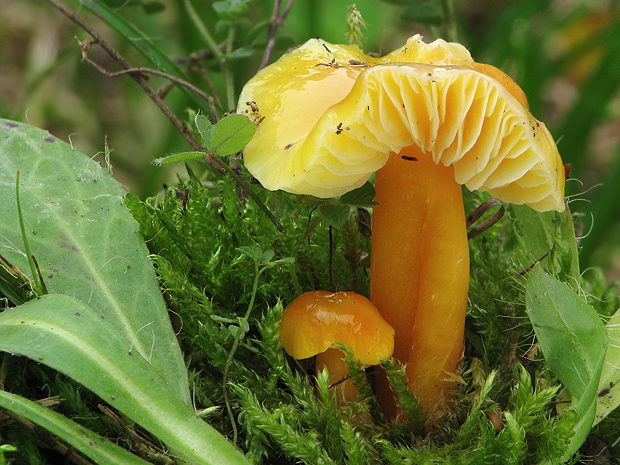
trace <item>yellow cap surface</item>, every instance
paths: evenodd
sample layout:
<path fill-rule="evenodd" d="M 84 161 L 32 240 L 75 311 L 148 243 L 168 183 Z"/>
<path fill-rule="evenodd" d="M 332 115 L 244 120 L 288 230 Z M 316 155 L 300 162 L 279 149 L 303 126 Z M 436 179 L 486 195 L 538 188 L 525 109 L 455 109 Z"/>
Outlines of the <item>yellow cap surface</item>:
<path fill-rule="evenodd" d="M 365 297 L 352 292 L 342 292 L 332 293 L 325 291 L 313 291 L 304 293 L 288 305 L 285 311 L 282 324 L 281 341 L 284 350 L 295 359 L 305 359 L 326 351 L 335 343 L 344 344 L 352 350 L 355 359 L 366 365 L 376 365 L 380 363 L 380 358 L 387 359 L 391 357 L 394 347 L 394 330 L 383 318 L 375 306 Z"/>
<path fill-rule="evenodd" d="M 238 112 L 247 114 L 259 124 L 256 134 L 244 150 L 245 166 L 266 188 L 322 197 L 337 196 L 364 184 L 372 174 L 385 164 L 389 156 L 411 145 L 416 145 L 436 162 L 454 167 L 456 181 L 473 190 L 485 191 L 504 201 L 528 205 L 539 211 L 564 209 L 564 175 L 563 164 L 551 135 L 544 125 L 531 115 L 517 85 L 508 85 L 503 73 L 489 66 L 478 66 L 462 46 L 441 41 L 426 44 L 416 35 L 403 47 L 381 58 L 364 55 L 356 46 L 333 45 L 314 38 L 257 74 L 244 88 L 239 101 Z"/>

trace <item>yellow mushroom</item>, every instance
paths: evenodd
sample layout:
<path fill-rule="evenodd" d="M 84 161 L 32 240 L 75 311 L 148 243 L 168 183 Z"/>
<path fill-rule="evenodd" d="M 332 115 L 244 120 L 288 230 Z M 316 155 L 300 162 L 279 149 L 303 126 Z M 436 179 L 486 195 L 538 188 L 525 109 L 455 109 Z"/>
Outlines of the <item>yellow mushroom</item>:
<path fill-rule="evenodd" d="M 356 46 L 332 45 L 316 38 L 289 52 L 249 81 L 241 93 L 238 109 L 259 124 L 256 134 L 244 150 L 245 166 L 266 188 L 327 198 L 340 195 L 364 184 L 375 171 L 376 206 L 373 213 L 370 298 L 396 332 L 394 356 L 407 364 L 408 383 L 432 421 L 441 417 L 455 385 L 449 380 L 461 357 L 469 278 L 469 254 L 460 186 L 486 192 L 506 202 L 528 205 L 537 211 L 564 210 L 564 167 L 548 129 L 530 114 L 523 91 L 507 75 L 492 66 L 475 63 L 462 45 L 438 40 L 427 45 L 416 35 L 401 48 L 381 58 L 364 55 Z M 378 396 L 388 417 L 397 416 L 386 381 L 380 379 L 377 386 Z"/>
<path fill-rule="evenodd" d="M 353 359 L 367 366 L 378 365 L 381 359 L 388 359 L 392 356 L 394 345 L 394 330 L 381 316 L 376 307 L 365 297 L 353 292 L 342 292 L 332 293 L 325 291 L 310 291 L 301 295 L 288 305 L 284 313 L 281 334 L 281 342 L 285 351 L 294 358 L 299 360 L 316 356 L 316 369 L 318 373 L 326 366 L 330 376 L 330 385 L 335 384 L 336 398 L 339 404 L 356 400 L 357 390 L 351 380 L 346 379 L 349 373 L 345 362 L 346 354 L 340 349 L 332 345 L 339 343 L 351 348 Z"/>

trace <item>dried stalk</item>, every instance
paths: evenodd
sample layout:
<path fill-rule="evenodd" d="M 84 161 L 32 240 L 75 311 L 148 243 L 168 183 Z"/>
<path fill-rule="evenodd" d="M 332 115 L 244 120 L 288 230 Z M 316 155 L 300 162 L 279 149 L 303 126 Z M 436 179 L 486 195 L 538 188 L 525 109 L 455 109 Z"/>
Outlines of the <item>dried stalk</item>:
<path fill-rule="evenodd" d="M 265 67 L 269 63 L 274 47 L 278 28 L 283 25 L 285 19 L 289 13 L 295 1 L 296 0 L 289 0 L 282 14 L 280 14 L 281 0 L 275 0 L 270 23 L 267 43 L 261 63 L 259 67 L 259 70 Z"/>
<path fill-rule="evenodd" d="M 258 196 L 251 188 L 249 183 L 246 179 L 234 172 L 232 168 L 216 157 L 215 153 L 207 151 L 196 139 L 189 129 L 172 111 L 158 94 L 151 87 L 146 84 L 146 77 L 143 73 L 144 69 L 132 67 L 123 56 L 95 31 L 76 13 L 57 0 L 46 0 L 88 33 L 94 40 L 88 46 L 95 42 L 102 47 L 111 58 L 115 61 L 132 77 L 181 133 L 194 150 L 204 152 L 206 161 L 213 167 L 219 171 L 223 171 L 230 175 L 248 194 L 256 203 L 274 225 L 281 233 L 286 234 L 285 229 Z"/>

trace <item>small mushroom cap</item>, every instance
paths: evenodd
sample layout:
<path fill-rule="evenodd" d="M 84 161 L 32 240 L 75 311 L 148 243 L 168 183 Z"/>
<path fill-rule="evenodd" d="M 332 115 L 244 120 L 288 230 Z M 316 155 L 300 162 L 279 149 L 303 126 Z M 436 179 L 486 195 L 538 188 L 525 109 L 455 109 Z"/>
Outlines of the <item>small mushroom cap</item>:
<path fill-rule="evenodd" d="M 485 191 L 502 200 L 518 204 L 526 204 L 539 211 L 564 209 L 564 172 L 562 162 L 552 137 L 546 127 L 530 114 L 523 92 L 508 76 L 492 66 L 475 63 L 464 47 L 440 40 L 426 45 L 419 36 L 414 36 L 401 48 L 381 58 L 367 56 L 354 46 L 333 45 L 318 39 L 312 39 L 261 71 L 247 83 L 241 94 L 237 112 L 246 114 L 259 124 L 256 134 L 244 150 L 245 166 L 266 188 L 322 197 L 335 197 L 364 184 L 372 174 L 383 166 L 391 154 L 397 154 L 405 147 L 416 145 L 436 162 L 454 167 L 456 181 L 472 190 Z"/>
<path fill-rule="evenodd" d="M 394 347 L 394 330 L 383 318 L 375 306 L 365 297 L 352 292 L 342 292 L 332 293 L 324 291 L 311 291 L 301 295 L 288 305 L 283 316 L 281 335 L 281 342 L 285 351 L 295 359 L 303 359 L 312 357 L 327 350 L 334 344 L 338 343 L 348 346 L 353 352 L 355 359 L 366 365 L 376 365 L 380 363 L 380 358 L 387 359 L 391 357 Z"/>

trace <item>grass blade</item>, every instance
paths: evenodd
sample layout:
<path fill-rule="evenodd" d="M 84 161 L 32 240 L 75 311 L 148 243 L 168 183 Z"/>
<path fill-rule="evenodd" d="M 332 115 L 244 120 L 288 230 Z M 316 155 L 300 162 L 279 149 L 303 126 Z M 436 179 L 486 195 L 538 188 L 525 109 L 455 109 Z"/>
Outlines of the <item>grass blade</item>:
<path fill-rule="evenodd" d="M 96 0 L 79 0 L 80 5 L 86 7 L 98 16 L 113 28 L 149 60 L 157 70 L 167 73 L 180 79 L 187 80 L 188 78 L 181 68 L 153 43 L 152 39 L 147 36 L 135 26 L 125 20 L 112 9 L 103 2 Z M 200 100 L 197 96 L 184 86 L 178 86 L 204 113 L 209 114 L 210 112 L 207 102 Z"/>
<path fill-rule="evenodd" d="M 536 266 L 530 273 L 526 286 L 526 299 L 527 311 L 546 361 L 550 369 L 570 392 L 573 398 L 572 405 L 577 411 L 578 422 L 574 428 L 575 433 L 562 460 L 568 460 L 581 445 L 591 430 L 596 409 L 598 385 L 607 347 L 607 335 L 605 327 L 595 311 L 576 294 L 569 286 L 546 273 L 541 266 Z"/>
<path fill-rule="evenodd" d="M 74 447 L 99 465 L 148 465 L 148 463 L 135 455 L 61 415 L 37 403 L 8 392 L 0 391 L 0 406 L 23 417 L 44 428 Z"/>
<path fill-rule="evenodd" d="M 69 296 L 49 294 L 18 307 L 0 313 L 0 350 L 28 357 L 66 374 L 95 393 L 108 404 L 139 424 L 169 446 L 175 455 L 187 463 L 199 465 L 209 465 L 248 464 L 243 455 L 213 428 L 196 416 L 194 410 L 183 403 L 145 357 L 134 351 L 133 346 L 109 321 L 81 302 Z"/>

